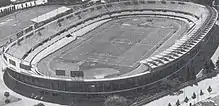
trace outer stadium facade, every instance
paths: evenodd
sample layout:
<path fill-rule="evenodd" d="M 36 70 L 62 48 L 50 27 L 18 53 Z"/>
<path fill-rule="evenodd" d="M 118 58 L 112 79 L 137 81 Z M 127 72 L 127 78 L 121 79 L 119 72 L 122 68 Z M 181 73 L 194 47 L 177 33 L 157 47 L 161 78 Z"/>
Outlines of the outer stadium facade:
<path fill-rule="evenodd" d="M 127 98 L 134 98 L 140 95 L 141 92 L 150 91 L 149 87 L 157 83 L 162 80 L 173 77 L 177 77 L 181 80 L 185 80 L 185 73 L 190 70 L 196 74 L 204 67 L 205 62 L 200 61 L 207 61 L 212 56 L 218 45 L 219 37 L 212 33 L 215 33 L 218 27 L 215 23 L 217 19 L 217 11 L 213 8 L 208 6 L 204 6 L 192 3 L 175 1 L 143 1 L 114 1 L 111 3 L 96 5 L 74 12 L 71 10 L 54 20 L 41 23 L 35 24 L 18 33 L 16 38 L 13 39 L 5 48 L 2 57 L 6 65 L 5 69 L 4 78 L 5 84 L 12 90 L 22 95 L 32 98 L 45 101 L 62 104 L 69 104 L 73 101 L 82 104 L 86 101 L 92 104 L 93 103 L 104 101 L 107 96 L 115 94 L 123 96 Z M 75 28 L 80 30 L 80 28 L 92 23 L 99 21 L 129 15 L 143 15 L 169 17 L 179 19 L 191 24 L 190 28 L 184 36 L 173 44 L 173 45 L 158 55 L 141 60 L 137 69 L 137 73 L 126 76 L 108 78 L 98 79 L 78 79 L 51 77 L 41 74 L 38 69 L 37 65 L 40 60 L 58 49 L 54 48 L 53 51 L 49 51 L 46 55 L 40 58 L 36 56 L 53 44 L 57 43 L 55 39 L 59 36 L 59 40 L 65 38 L 71 28 Z M 66 26 L 62 26 L 59 32 L 50 33 L 49 38 L 35 43 L 31 41 L 32 47 L 28 49 L 19 49 L 18 46 L 22 47 L 22 40 L 30 38 L 35 35 L 43 35 L 43 30 L 53 24 L 61 21 L 63 23 L 67 20 L 71 20 L 72 25 Z M 208 14 L 202 14 L 203 10 Z M 28 56 L 33 55 L 29 60 Z M 201 9 L 202 11 L 197 10 L 197 8 Z M 60 37 L 65 33 L 64 37 Z"/>

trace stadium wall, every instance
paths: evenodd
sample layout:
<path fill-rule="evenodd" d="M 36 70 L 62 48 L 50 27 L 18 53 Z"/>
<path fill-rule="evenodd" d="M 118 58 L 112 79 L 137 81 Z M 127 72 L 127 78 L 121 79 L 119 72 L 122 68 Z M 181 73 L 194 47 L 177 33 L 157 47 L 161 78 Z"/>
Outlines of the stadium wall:
<path fill-rule="evenodd" d="M 78 18 L 79 12 L 81 16 L 84 16 L 84 14 L 89 14 L 87 13 L 82 13 L 82 11 L 78 11 L 74 13 L 67 16 L 62 17 L 58 19 L 54 18 L 57 20 L 52 20 L 52 22 L 46 23 L 44 23 L 39 26 L 35 24 L 25 29 L 32 29 L 27 31 L 24 30 L 19 32 L 10 42 L 12 42 L 5 48 L 5 52 L 10 48 L 11 47 L 12 47 L 20 42 L 20 40 L 24 39 L 30 36 L 36 36 L 35 33 L 36 35 L 39 31 L 43 31 L 47 29 L 58 22 L 60 20 L 68 20 L 66 19 L 70 16 L 74 16 L 70 18 L 74 18 L 79 20 L 73 20 L 72 24 L 69 28 L 67 27 L 60 27 L 60 32 L 48 33 L 52 36 L 48 39 L 52 39 L 57 36 L 60 36 L 60 33 L 62 33 L 72 28 L 79 26 L 79 27 L 84 25 L 83 23 L 87 21 L 92 20 L 92 21 L 97 18 L 97 20 L 100 16 L 102 19 L 104 15 L 109 15 L 109 13 L 100 15 L 96 16 L 95 14 L 93 17 L 85 17 L 85 19 L 80 19 Z M 149 9 L 145 9 L 144 11 L 146 11 L 146 15 L 159 15 L 163 14 L 164 16 L 178 18 L 176 17 L 182 18 L 186 17 L 185 19 L 187 19 L 189 21 L 194 21 L 196 18 L 191 14 L 190 14 L 183 12 L 178 12 L 182 14 L 176 14 L 172 15 L 174 12 L 170 10 L 169 10 L 170 12 L 161 12 L 165 10 L 163 10 L 157 9 L 158 13 L 154 14 L 148 14 L 147 11 L 148 11 L 152 12 L 156 10 Z M 17 67 L 19 72 L 19 70 L 23 70 L 20 68 L 19 69 L 19 64 L 23 62 L 23 61 L 26 56 L 26 53 L 22 58 L 18 58 L 14 56 L 10 57 L 12 56 L 8 54 L 6 53 L 4 53 L 6 57 L 8 57 L 5 62 L 9 64 L 10 64 L 10 66 L 16 69 Z M 115 11 L 110 13 L 113 16 L 119 16 L 123 12 L 126 14 L 129 13 L 131 16 L 131 12 L 135 12 L 132 10 L 124 10 L 126 11 L 119 11 L 115 12 Z M 40 45 L 36 46 L 38 45 L 35 46 L 27 52 L 27 54 L 31 52 L 38 47 L 42 45 L 40 44 L 44 42 L 45 41 L 39 42 Z M 35 64 L 32 64 L 30 60 L 29 66 L 34 68 Z M 16 65 L 11 65 L 9 62 L 10 60 L 14 62 L 15 64 Z M 144 14 L 141 12 L 139 12 L 139 14 Z M 188 17 L 192 19 L 191 20 L 187 18 Z M 134 11 L 138 11 L 138 10 L 136 10 Z M 139 10 L 140 11 L 143 11 L 141 10 Z M 6 56 L 7 55 L 9 55 L 9 56 Z M 85 11 L 84 9 L 83 11 Z M 167 11 L 166 9 L 165 11 Z M 4 55 L 2 56 L 4 57 Z M 25 69 L 24 71 L 26 71 Z M 33 69 L 32 71 L 34 71 Z"/>
<path fill-rule="evenodd" d="M 84 82 L 76 82 L 56 81 L 52 81 L 48 79 L 43 79 L 37 78 L 33 76 L 20 73 L 14 71 L 8 68 L 6 71 L 4 75 L 4 79 L 5 83 L 9 88 L 18 93 L 31 98 L 50 102 L 62 104 L 69 104 L 73 101 L 78 101 L 78 103 L 83 103 L 83 101 L 98 102 L 103 102 L 106 97 L 113 94 L 121 95 L 128 98 L 128 99 L 137 97 L 141 92 L 147 92 L 148 86 L 140 87 L 137 89 L 117 90 L 122 87 L 132 88 L 133 83 L 134 84 L 138 84 L 145 81 L 150 80 L 148 79 L 143 80 L 145 79 L 143 78 L 158 78 L 159 74 L 150 77 L 146 76 L 142 76 L 137 79 L 126 79 L 122 81 L 111 82 L 111 81 L 107 82 L 102 86 L 103 88 L 99 88 L 92 89 L 92 88 L 88 86 L 93 84 L 97 85 L 101 85 L 100 83 L 96 82 L 91 82 L 91 84 Z M 185 72 L 190 65 L 195 63 L 194 69 L 198 72 L 198 70 L 202 69 L 204 65 L 204 61 L 201 61 L 203 57 L 210 58 L 216 49 L 219 42 L 219 37 L 214 34 L 218 30 L 219 26 L 215 26 L 215 29 L 212 30 L 213 32 L 206 41 L 201 49 L 198 49 L 199 53 L 192 55 L 194 56 L 189 56 L 186 58 L 191 58 L 188 63 L 181 68 L 177 73 L 179 77 L 183 76 Z M 165 72 L 169 72 L 169 70 L 175 70 L 172 68 L 176 66 L 176 64 L 180 64 L 180 61 L 176 61 L 167 67 L 163 67 Z M 78 91 L 76 92 L 72 92 L 69 90 L 74 90 L 76 89 L 85 90 L 88 92 L 82 92 Z M 105 88 L 106 92 L 99 93 L 95 93 L 96 90 L 100 90 L 100 89 L 104 90 Z M 115 90 L 115 92 L 107 92 L 108 89 Z M 74 87 L 74 88 L 69 87 L 71 86 Z M 211 42 L 213 41 L 214 43 Z M 109 86 L 106 85 L 111 85 Z"/>
<path fill-rule="evenodd" d="M 170 78 L 171 75 L 175 75 L 183 80 L 183 75 L 187 69 L 188 65 L 196 63 L 197 68 L 195 68 L 197 74 L 202 67 L 204 63 L 199 60 L 205 58 L 199 58 L 204 56 L 207 60 L 213 54 L 216 49 L 219 40 L 217 36 L 213 34 L 215 30 L 214 28 L 207 32 L 207 33 L 201 42 L 200 42 L 191 50 L 188 53 L 166 65 L 157 68 L 153 70 L 152 69 L 153 73 L 145 74 L 141 76 L 132 77 L 123 79 L 114 80 L 96 81 L 69 81 L 57 79 L 58 80 L 47 78 L 35 77 L 34 75 L 17 71 L 13 71 L 21 68 L 15 67 L 16 69 L 11 68 L 10 65 L 6 70 L 4 76 L 4 80 L 7 86 L 14 91 L 20 94 L 36 99 L 57 103 L 64 104 L 68 104 L 75 100 L 81 103 L 86 99 L 86 101 L 96 102 L 104 100 L 106 96 L 114 94 L 118 94 L 124 96 L 128 98 L 133 98 L 137 96 L 142 92 L 148 91 L 148 86 L 152 85 L 166 77 L 168 74 Z M 3 55 L 3 59 L 6 56 L 8 63 L 9 59 L 16 60 L 16 66 L 18 66 L 17 62 L 18 63 L 22 63 L 20 59 L 15 59 L 12 55 L 11 57 L 7 55 Z M 210 26 L 215 25 L 211 17 L 208 22 L 212 22 Z M 215 26 L 217 31 L 218 26 Z M 201 32 L 196 34 L 201 35 Z M 215 16 L 215 12 L 212 16 Z"/>

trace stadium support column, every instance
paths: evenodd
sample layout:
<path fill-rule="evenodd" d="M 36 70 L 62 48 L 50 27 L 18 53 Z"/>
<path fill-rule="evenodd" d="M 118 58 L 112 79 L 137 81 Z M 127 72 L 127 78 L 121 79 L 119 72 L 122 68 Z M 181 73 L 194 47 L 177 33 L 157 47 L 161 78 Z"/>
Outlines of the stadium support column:
<path fill-rule="evenodd" d="M 204 74 L 207 74 L 215 71 L 215 67 L 211 59 L 207 59 L 204 64 Z"/>
<path fill-rule="evenodd" d="M 103 92 L 105 92 L 104 89 L 105 85 L 104 87 L 104 83 L 101 84 L 103 84 L 102 88 L 103 86 Z"/>

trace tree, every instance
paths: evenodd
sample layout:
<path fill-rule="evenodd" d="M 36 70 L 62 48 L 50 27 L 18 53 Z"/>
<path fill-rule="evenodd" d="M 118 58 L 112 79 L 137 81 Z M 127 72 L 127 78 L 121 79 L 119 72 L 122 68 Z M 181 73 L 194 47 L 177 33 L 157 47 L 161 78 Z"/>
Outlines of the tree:
<path fill-rule="evenodd" d="M 189 100 L 187 96 L 184 100 L 185 103 L 188 103 Z"/>
<path fill-rule="evenodd" d="M 8 92 L 4 92 L 4 95 L 7 99 L 10 95 L 10 93 Z"/>
<path fill-rule="evenodd" d="M 9 99 L 6 99 L 5 102 L 7 104 L 11 102 Z"/>
<path fill-rule="evenodd" d="M 42 35 L 40 31 L 39 30 L 38 34 L 40 37 Z"/>
<path fill-rule="evenodd" d="M 116 95 L 112 95 L 114 96 L 110 96 L 105 100 L 104 105 L 107 106 L 128 106 L 128 100 L 124 97 Z"/>
<path fill-rule="evenodd" d="M 180 104 L 179 98 L 176 103 L 176 106 L 179 106 Z"/>
<path fill-rule="evenodd" d="M 204 95 L 203 91 L 201 89 L 200 92 L 200 96 Z"/>
<path fill-rule="evenodd" d="M 36 106 L 46 106 L 42 103 L 37 103 L 39 104 L 33 105 Z"/>
<path fill-rule="evenodd" d="M 13 10 L 15 10 L 16 9 L 14 4 L 13 6 Z"/>
<path fill-rule="evenodd" d="M 192 106 L 192 103 L 189 103 L 189 106 Z"/>
<path fill-rule="evenodd" d="M 210 85 L 207 90 L 208 90 L 209 93 L 213 92 L 212 91 L 212 89 Z"/>
<path fill-rule="evenodd" d="M 172 106 L 170 102 L 168 105 L 168 106 Z"/>
<path fill-rule="evenodd" d="M 9 92 L 4 92 L 4 96 L 6 97 L 5 103 L 7 104 L 11 102 L 10 101 L 8 98 L 10 95 L 10 93 Z"/>
<path fill-rule="evenodd" d="M 196 97 L 195 91 L 194 93 L 193 91 L 192 99 L 195 99 Z"/>
<path fill-rule="evenodd" d="M 36 6 L 36 1 L 34 1 L 34 6 Z"/>
<path fill-rule="evenodd" d="M 61 22 L 58 22 L 58 26 L 61 27 L 62 26 Z"/>

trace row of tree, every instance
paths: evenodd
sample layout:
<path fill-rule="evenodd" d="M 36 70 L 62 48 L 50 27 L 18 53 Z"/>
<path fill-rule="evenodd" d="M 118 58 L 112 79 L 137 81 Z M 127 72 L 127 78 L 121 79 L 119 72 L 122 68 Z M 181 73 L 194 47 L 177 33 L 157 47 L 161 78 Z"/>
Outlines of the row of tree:
<path fill-rule="evenodd" d="M 194 91 L 191 97 L 191 99 L 196 99 L 197 97 L 197 95 Z M 186 96 L 184 100 L 182 102 L 188 103 L 189 102 L 189 98 Z M 180 106 L 181 104 L 180 100 L 178 99 L 175 104 L 176 106 Z M 210 85 L 207 89 L 207 90 L 210 94 L 212 91 L 212 89 Z M 203 91 L 201 89 L 199 95 L 202 96 L 204 95 Z M 171 102 L 170 104 L 169 102 L 168 106 L 172 106 Z M 190 104 L 191 106 L 191 103 Z"/>
<path fill-rule="evenodd" d="M 4 92 L 4 95 L 6 99 L 5 100 L 6 105 L 7 104 L 11 102 L 10 98 L 8 97 L 10 97 L 10 93 L 8 92 Z M 37 103 L 39 104 L 33 105 L 36 106 L 46 106 L 42 103 Z"/>
<path fill-rule="evenodd" d="M 129 104 L 127 99 L 124 97 L 116 95 L 112 95 L 114 96 L 110 96 L 105 100 L 104 105 L 105 106 L 128 106 L 128 104 Z M 194 91 L 193 94 L 191 97 L 192 99 L 196 99 L 197 97 L 197 95 Z M 212 88 L 210 85 L 207 89 L 207 90 L 210 94 L 212 92 Z M 186 96 L 184 100 L 183 101 L 183 102 L 188 103 L 189 102 L 189 98 Z M 180 106 L 180 101 L 178 100 L 177 99 L 176 106 Z M 201 96 L 205 94 L 203 92 L 201 89 L 199 95 Z M 172 106 L 170 102 L 168 105 L 168 106 Z"/>

